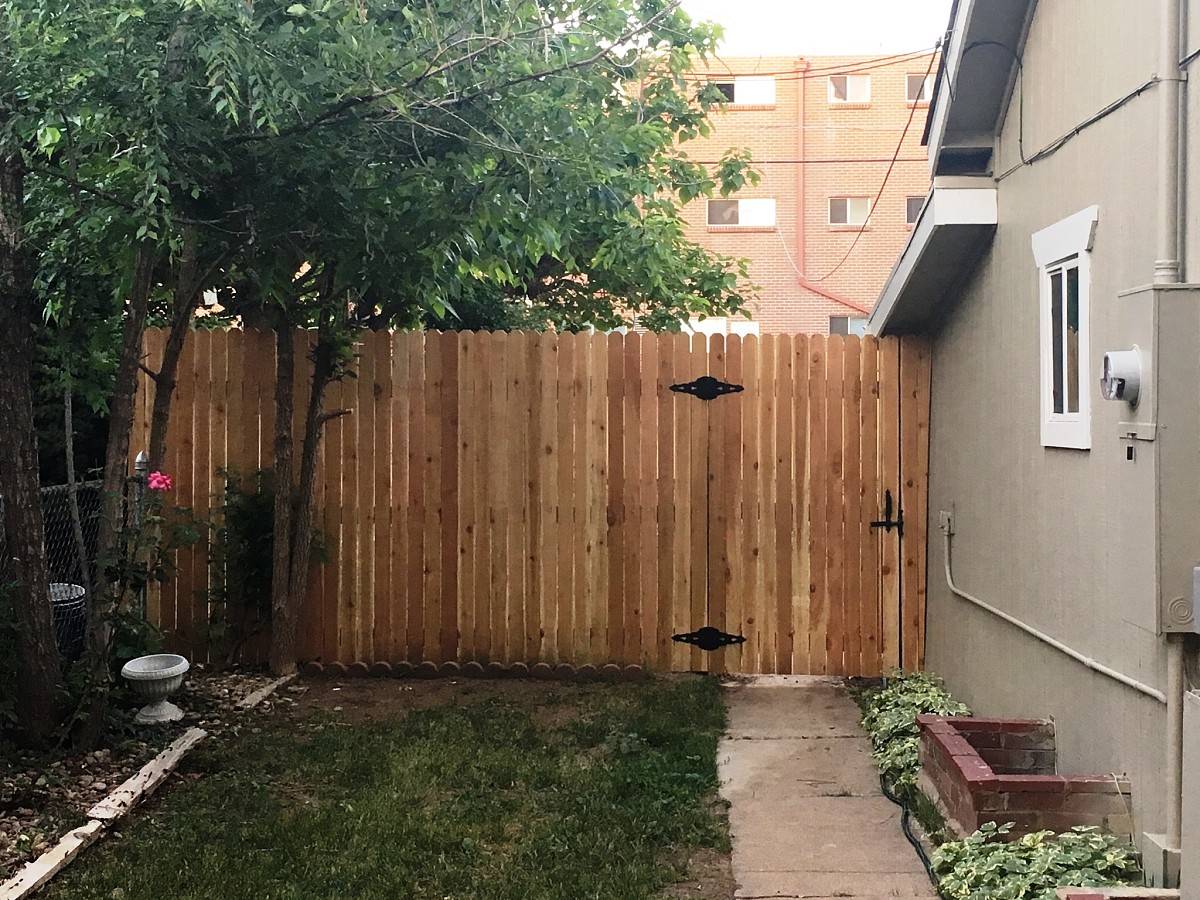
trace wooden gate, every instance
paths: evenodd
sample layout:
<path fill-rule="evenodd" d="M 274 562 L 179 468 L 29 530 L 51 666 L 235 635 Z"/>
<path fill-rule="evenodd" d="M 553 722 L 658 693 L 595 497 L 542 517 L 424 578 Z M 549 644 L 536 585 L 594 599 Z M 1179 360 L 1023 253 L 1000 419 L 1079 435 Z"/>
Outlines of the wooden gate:
<path fill-rule="evenodd" d="M 894 666 L 919 667 L 923 651 L 929 355 L 921 341 L 830 336 L 737 336 L 376 333 L 363 337 L 357 375 L 331 390 L 327 408 L 351 411 L 327 425 L 317 503 L 331 561 L 315 567 L 301 627 L 303 657 L 324 662 L 634 663 L 657 669 L 871 675 Z M 273 345 L 270 335 L 230 331 L 193 333 L 184 357 L 164 469 L 176 477 L 176 501 L 209 516 L 219 509 L 220 467 L 247 472 L 269 463 L 273 424 Z M 151 611 L 174 649 L 205 658 L 207 554 L 199 551 L 181 556 L 179 577 L 151 598 Z M 746 640 L 710 654 L 671 638 L 708 625 Z M 669 388 L 706 374 L 744 389 L 707 401 Z M 141 385 L 139 446 L 147 441 L 152 384 Z M 146 343 L 151 369 L 162 354 L 163 334 L 152 331 Z M 302 377 L 308 335 L 300 333 L 297 359 Z"/>

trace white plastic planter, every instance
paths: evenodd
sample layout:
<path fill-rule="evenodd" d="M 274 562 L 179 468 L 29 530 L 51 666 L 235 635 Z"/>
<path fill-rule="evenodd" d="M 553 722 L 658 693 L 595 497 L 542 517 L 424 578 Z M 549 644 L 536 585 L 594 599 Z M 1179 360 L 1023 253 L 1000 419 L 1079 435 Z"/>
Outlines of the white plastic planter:
<path fill-rule="evenodd" d="M 176 654 L 154 654 L 130 660 L 123 666 L 121 673 L 135 693 L 151 701 L 148 705 L 142 708 L 134 718 L 138 724 L 154 724 L 180 720 L 184 713 L 175 705 L 167 701 L 167 697 L 181 686 L 183 677 L 190 667 L 188 659 Z"/>

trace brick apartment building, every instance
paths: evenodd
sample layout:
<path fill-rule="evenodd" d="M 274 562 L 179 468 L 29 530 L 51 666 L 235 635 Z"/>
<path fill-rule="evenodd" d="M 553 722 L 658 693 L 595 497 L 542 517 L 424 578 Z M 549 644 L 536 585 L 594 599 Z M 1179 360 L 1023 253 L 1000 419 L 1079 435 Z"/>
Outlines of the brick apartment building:
<path fill-rule="evenodd" d="M 811 333 L 860 329 L 904 245 L 930 184 L 929 168 L 921 137 L 936 67 L 929 52 L 895 57 L 794 57 L 712 58 L 694 72 L 697 82 L 714 81 L 731 102 L 712 116 L 712 134 L 682 145 L 692 159 L 716 163 L 728 148 L 749 148 L 762 181 L 739 191 L 733 199 L 700 200 L 683 208 L 690 239 L 718 253 L 750 259 L 751 282 L 759 287 L 751 324 L 735 319 L 706 322 L 701 330 Z M 867 216 L 899 145 L 897 160 L 875 207 Z"/>

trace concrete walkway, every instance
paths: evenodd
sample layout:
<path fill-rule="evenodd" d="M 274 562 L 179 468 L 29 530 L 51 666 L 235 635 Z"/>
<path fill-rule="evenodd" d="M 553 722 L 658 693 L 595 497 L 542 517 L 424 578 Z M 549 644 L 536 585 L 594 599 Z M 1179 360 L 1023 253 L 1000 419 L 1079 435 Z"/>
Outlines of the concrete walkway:
<path fill-rule="evenodd" d="M 730 716 L 729 729 L 718 750 L 723 795 L 730 801 L 730 822 L 733 842 L 732 865 L 739 900 L 758 898 L 936 898 L 914 849 L 902 835 L 899 809 L 881 794 L 867 739 L 859 724 L 859 711 L 839 681 L 807 677 L 763 676 L 746 683 L 728 685 L 725 694 Z"/>

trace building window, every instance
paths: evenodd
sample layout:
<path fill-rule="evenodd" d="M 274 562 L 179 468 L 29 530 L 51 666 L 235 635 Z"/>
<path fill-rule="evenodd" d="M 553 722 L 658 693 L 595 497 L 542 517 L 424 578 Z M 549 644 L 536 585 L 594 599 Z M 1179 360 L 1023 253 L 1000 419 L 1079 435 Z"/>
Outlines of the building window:
<path fill-rule="evenodd" d="M 858 75 L 833 75 L 828 78 L 828 98 L 830 103 L 870 103 L 870 76 L 863 74 Z"/>
<path fill-rule="evenodd" d="M 740 200 L 709 200 L 707 206 L 707 225 L 712 226 L 769 227 L 775 226 L 775 199 L 742 199 Z"/>
<path fill-rule="evenodd" d="M 1032 242 L 1039 279 L 1041 382 L 1041 442 L 1043 446 L 1090 449 L 1090 389 L 1089 330 L 1090 308 L 1090 254 L 1099 207 L 1092 206 L 1034 234 Z"/>
<path fill-rule="evenodd" d="M 861 197 L 834 197 L 829 199 L 829 225 L 862 226 L 868 224 L 871 202 L 869 198 Z"/>
<path fill-rule="evenodd" d="M 906 99 L 908 103 L 928 103 L 931 99 L 934 82 L 934 75 L 910 74 L 906 78 Z"/>
<path fill-rule="evenodd" d="M 717 80 L 712 83 L 725 97 L 732 106 L 773 106 L 776 101 L 776 89 L 774 76 L 740 76 L 730 79 Z"/>
<path fill-rule="evenodd" d="M 834 316 L 829 318 L 829 334 L 834 335 L 855 335 L 862 336 L 866 334 L 867 317 L 845 316 Z"/>
<path fill-rule="evenodd" d="M 914 225 L 918 219 L 925 200 L 925 196 L 911 196 L 906 198 L 906 223 L 909 225 Z"/>

